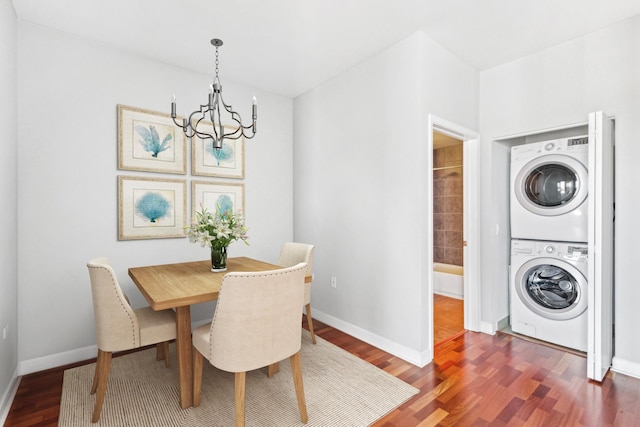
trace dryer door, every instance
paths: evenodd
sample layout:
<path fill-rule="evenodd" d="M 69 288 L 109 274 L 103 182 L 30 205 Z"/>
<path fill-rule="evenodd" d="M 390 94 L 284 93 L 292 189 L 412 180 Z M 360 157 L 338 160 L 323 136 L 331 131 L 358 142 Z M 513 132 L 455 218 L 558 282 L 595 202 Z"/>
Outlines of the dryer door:
<path fill-rule="evenodd" d="M 577 208 L 585 201 L 588 194 L 588 173 L 584 165 L 573 157 L 554 154 L 539 157 L 529 162 L 520 170 L 515 179 L 514 186 L 515 197 L 524 208 L 535 214 L 547 216 L 553 216 L 565 214 Z"/>
<path fill-rule="evenodd" d="M 548 319 L 557 320 L 564 320 L 573 318 L 583 313 L 587 306 L 587 282 L 585 276 L 572 265 L 561 260 L 550 258 L 536 258 L 523 264 L 516 273 L 514 286 L 519 299 L 533 312 Z"/>

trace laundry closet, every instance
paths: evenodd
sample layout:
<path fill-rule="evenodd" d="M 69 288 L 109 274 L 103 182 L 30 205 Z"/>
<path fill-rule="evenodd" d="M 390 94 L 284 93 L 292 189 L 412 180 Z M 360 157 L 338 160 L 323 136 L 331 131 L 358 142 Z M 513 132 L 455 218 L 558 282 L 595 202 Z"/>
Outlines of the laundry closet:
<path fill-rule="evenodd" d="M 512 332 L 585 353 L 588 360 L 587 377 L 601 381 L 611 364 L 613 344 L 613 240 L 614 232 L 613 121 L 602 113 L 590 113 L 588 122 L 560 128 L 496 139 L 509 150 L 509 188 L 508 215 L 510 223 L 509 262 L 509 323 Z"/>

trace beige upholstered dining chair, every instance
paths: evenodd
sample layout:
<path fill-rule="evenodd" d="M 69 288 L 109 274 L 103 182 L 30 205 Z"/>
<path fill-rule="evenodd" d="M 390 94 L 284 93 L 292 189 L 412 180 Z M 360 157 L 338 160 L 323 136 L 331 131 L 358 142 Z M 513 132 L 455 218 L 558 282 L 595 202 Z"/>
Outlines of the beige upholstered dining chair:
<path fill-rule="evenodd" d="M 288 267 L 304 261 L 307 265 L 306 270 L 306 276 L 313 277 L 313 255 L 314 245 L 292 242 L 287 242 L 282 247 L 277 264 L 284 267 Z M 312 343 L 316 345 L 316 340 L 313 325 L 311 310 L 311 280 L 307 283 L 305 283 L 304 300 L 303 306 L 304 305 L 306 312 L 307 321 L 311 337 Z"/>
<path fill-rule="evenodd" d="M 299 412 L 302 422 L 306 423 L 308 419 L 303 385 L 300 354 L 301 346 L 300 309 L 304 293 L 303 284 L 306 264 L 300 263 L 295 266 L 278 270 L 246 273 L 232 272 L 224 275 L 212 322 L 195 329 L 192 334 L 194 350 L 194 406 L 199 406 L 202 382 L 203 357 L 215 367 L 221 370 L 235 373 L 235 426 L 244 426 L 245 414 L 245 390 L 246 372 L 271 365 L 287 358 L 290 359 Z"/>
<path fill-rule="evenodd" d="M 168 368 L 169 361 L 168 341 L 176 338 L 176 330 L 175 313 L 171 310 L 155 311 L 148 307 L 133 310 L 126 296 L 121 289 L 113 269 L 110 265 L 107 258 L 101 257 L 90 260 L 87 265 L 90 277 L 95 320 L 98 353 L 91 394 L 97 393 L 96 399 L 92 416 L 92 422 L 96 423 L 99 419 L 106 391 L 110 368 L 112 353 L 157 344 L 157 360 L 163 360 Z"/>

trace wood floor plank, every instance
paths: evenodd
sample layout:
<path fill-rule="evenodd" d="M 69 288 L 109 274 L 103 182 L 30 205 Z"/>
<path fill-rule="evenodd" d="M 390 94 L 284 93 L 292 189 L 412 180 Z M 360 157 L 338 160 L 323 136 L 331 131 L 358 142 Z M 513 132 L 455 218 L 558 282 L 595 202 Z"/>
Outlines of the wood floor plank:
<path fill-rule="evenodd" d="M 420 390 L 418 394 L 372 425 L 378 427 L 449 426 L 633 426 L 640 425 L 640 380 L 617 373 L 609 373 L 601 384 L 586 379 L 586 359 L 580 355 L 543 345 L 500 332 L 493 336 L 480 333 L 468 332 L 436 348 L 434 361 L 425 367 L 417 367 L 318 321 L 314 320 L 316 335 L 323 338 L 416 387 Z M 57 426 L 64 367 L 28 375 L 23 377 L 6 421 L 5 427 Z"/>

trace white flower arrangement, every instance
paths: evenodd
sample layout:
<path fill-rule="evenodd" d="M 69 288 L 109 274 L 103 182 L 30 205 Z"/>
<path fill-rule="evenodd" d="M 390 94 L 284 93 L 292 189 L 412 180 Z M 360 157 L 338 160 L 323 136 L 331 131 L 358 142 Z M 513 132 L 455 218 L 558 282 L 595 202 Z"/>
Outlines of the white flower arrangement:
<path fill-rule="evenodd" d="M 241 240 L 248 244 L 248 237 L 247 233 L 248 229 L 245 225 L 244 218 L 239 210 L 235 213 L 230 210 L 219 212 L 219 205 L 216 209 L 215 215 L 208 211 L 205 207 L 201 205 L 201 211 L 196 213 L 189 226 L 185 227 L 187 237 L 191 243 L 200 243 L 202 247 L 207 247 L 218 248 L 227 247 L 232 241 Z"/>

